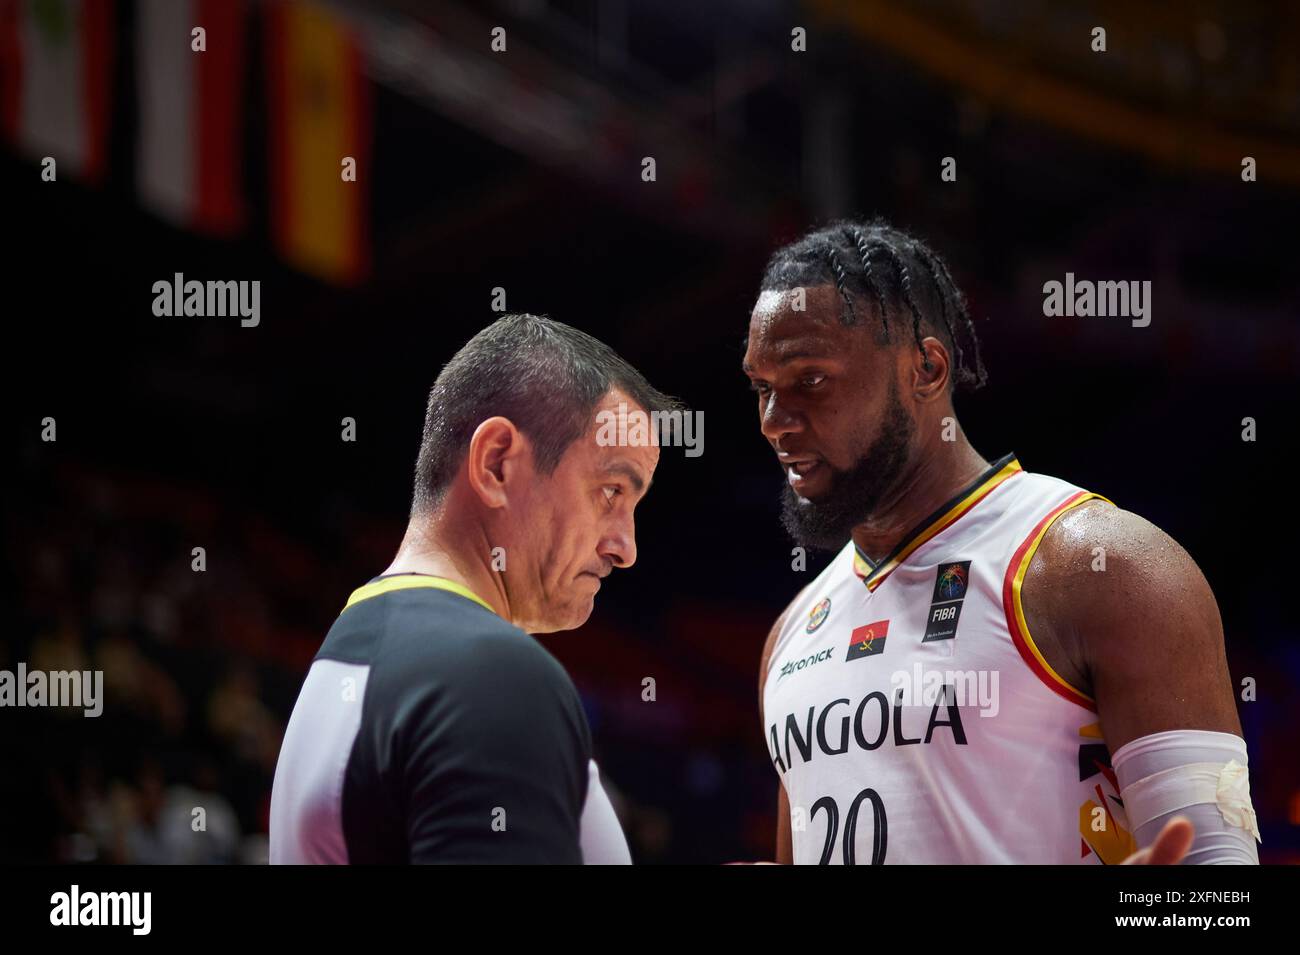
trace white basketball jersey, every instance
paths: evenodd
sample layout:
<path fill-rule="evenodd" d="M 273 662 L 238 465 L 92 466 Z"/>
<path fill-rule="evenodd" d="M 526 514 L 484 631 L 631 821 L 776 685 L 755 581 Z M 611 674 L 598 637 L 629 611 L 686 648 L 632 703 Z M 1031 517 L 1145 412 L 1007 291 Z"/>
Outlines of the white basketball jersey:
<path fill-rule="evenodd" d="M 793 604 L 772 650 L 763 690 L 765 738 L 790 804 L 795 863 L 1115 863 L 1134 850 L 1093 701 L 1056 674 L 1035 647 L 1021 609 L 1020 588 L 1030 561 L 1047 528 L 1065 511 L 1098 496 L 1051 477 L 1025 472 L 1010 454 L 906 536 L 888 557 L 873 566 L 851 541 Z"/>

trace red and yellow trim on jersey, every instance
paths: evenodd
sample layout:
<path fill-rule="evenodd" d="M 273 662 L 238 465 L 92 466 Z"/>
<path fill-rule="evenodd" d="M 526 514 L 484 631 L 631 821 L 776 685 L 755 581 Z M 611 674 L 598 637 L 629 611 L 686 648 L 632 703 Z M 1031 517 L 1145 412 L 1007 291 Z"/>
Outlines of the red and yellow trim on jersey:
<path fill-rule="evenodd" d="M 855 545 L 853 555 L 853 568 L 855 573 L 859 578 L 864 580 L 871 574 L 874 569 L 874 565 L 862 553 Z"/>
<path fill-rule="evenodd" d="M 1085 491 L 1080 491 L 1064 501 L 1043 518 L 1015 552 L 1009 564 L 1004 581 L 1003 600 L 1009 630 L 1014 644 L 1027 665 L 1049 688 L 1071 702 L 1095 712 L 1096 708 L 1094 699 L 1073 686 L 1056 672 L 1045 659 L 1030 635 L 1022 604 L 1022 589 L 1025 576 L 1033 557 L 1048 529 L 1066 511 L 1093 499 L 1114 503 L 1101 495 Z"/>
<path fill-rule="evenodd" d="M 985 474 L 930 516 L 911 533 L 879 564 L 872 566 L 855 546 L 853 564 L 855 573 L 872 592 L 916 550 L 951 526 L 999 486 L 1024 470 L 1014 455 L 1008 455 L 995 462 Z"/>
<path fill-rule="evenodd" d="M 493 608 L 484 600 L 462 584 L 445 578 L 430 575 L 414 574 L 401 574 L 374 580 L 353 591 L 344 607 L 345 611 L 357 603 L 392 591 L 416 588 L 427 588 L 438 589 L 454 593 L 473 601 L 494 613 Z"/>

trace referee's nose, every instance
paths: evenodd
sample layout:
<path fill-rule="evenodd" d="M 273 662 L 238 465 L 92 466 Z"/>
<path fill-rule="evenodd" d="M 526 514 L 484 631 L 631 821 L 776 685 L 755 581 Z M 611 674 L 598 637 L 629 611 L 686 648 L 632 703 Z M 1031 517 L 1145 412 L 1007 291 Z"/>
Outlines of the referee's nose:
<path fill-rule="evenodd" d="M 598 554 L 613 567 L 628 568 L 634 564 L 637 556 L 634 522 L 632 516 L 628 515 L 609 528 L 598 546 Z"/>

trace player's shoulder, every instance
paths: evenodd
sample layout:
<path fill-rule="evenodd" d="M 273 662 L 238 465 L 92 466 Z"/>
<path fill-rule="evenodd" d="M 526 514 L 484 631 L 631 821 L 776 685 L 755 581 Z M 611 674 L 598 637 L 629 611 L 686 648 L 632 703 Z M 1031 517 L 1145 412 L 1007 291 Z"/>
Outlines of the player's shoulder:
<path fill-rule="evenodd" d="M 759 677 L 760 697 L 771 657 L 789 620 L 805 608 L 812 595 L 829 587 L 838 575 L 842 573 L 846 561 L 852 561 L 849 552 L 853 546 L 851 540 L 837 553 L 828 566 L 819 573 L 817 577 L 802 587 L 775 619 L 766 637 L 760 658 Z"/>
<path fill-rule="evenodd" d="M 1169 534 L 1151 521 L 1101 498 L 1093 498 L 1065 511 L 1048 527 L 1028 569 L 1026 586 L 1052 599 L 1053 595 L 1064 605 L 1096 611 L 1098 604 L 1132 606 L 1132 602 L 1209 592 L 1209 586 L 1192 556 Z"/>
<path fill-rule="evenodd" d="M 1101 498 L 1093 498 L 1065 511 L 1047 529 L 1039 551 L 1063 557 L 1064 568 L 1077 573 L 1078 557 L 1084 555 L 1102 557 L 1126 563 L 1147 561 L 1174 556 L 1191 560 L 1185 549 L 1170 535 L 1150 520 Z M 1103 551 L 1093 554 L 1099 547 Z"/>
<path fill-rule="evenodd" d="M 775 619 L 766 638 L 762 655 L 764 667 L 790 616 L 807 600 L 808 596 L 818 584 L 820 577 L 803 586 L 781 611 Z"/>
<path fill-rule="evenodd" d="M 759 706 L 760 714 L 763 710 L 763 695 L 772 654 L 783 630 L 787 619 L 793 607 L 801 601 L 813 583 L 804 587 L 777 617 L 770 629 L 762 649 L 758 671 L 758 684 Z"/>
<path fill-rule="evenodd" d="M 1183 634 L 1175 639 L 1190 641 L 1189 633 L 1203 631 L 1208 639 L 1221 632 L 1216 602 L 1207 581 L 1187 551 L 1153 522 L 1102 499 L 1093 498 L 1064 511 L 1047 528 L 1025 574 L 1022 590 L 1023 613 L 1037 645 L 1058 672 L 1073 685 L 1092 694 L 1092 674 L 1099 661 L 1124 659 L 1126 654 L 1159 652 L 1163 634 Z"/>

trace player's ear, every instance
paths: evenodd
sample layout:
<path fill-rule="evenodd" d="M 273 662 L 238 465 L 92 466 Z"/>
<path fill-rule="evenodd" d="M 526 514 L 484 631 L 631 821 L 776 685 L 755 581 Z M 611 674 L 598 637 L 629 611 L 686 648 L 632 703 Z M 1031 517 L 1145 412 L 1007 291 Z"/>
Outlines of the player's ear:
<path fill-rule="evenodd" d="M 508 502 L 508 482 L 519 477 L 521 468 L 531 467 L 531 449 L 525 437 L 508 418 L 496 416 L 481 422 L 471 437 L 466 457 L 466 474 L 470 487 L 486 506 L 494 508 L 504 507 Z"/>
<path fill-rule="evenodd" d="M 921 348 L 910 349 L 914 397 L 919 402 L 931 401 L 945 394 L 948 388 L 950 372 L 950 360 L 946 348 L 935 336 L 927 336 L 921 340 Z"/>

